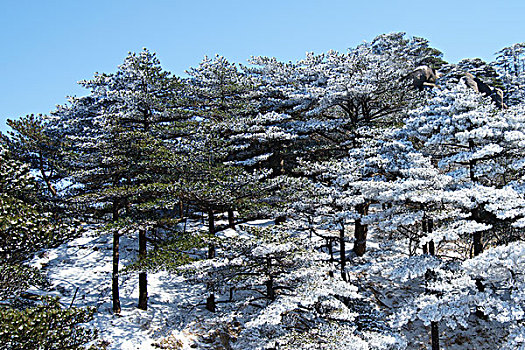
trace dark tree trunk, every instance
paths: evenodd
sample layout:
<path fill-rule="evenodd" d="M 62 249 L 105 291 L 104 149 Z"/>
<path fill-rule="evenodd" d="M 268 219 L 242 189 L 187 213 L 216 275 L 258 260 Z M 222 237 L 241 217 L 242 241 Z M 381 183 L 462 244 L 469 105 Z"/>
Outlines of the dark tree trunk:
<path fill-rule="evenodd" d="M 182 198 L 180 198 L 179 201 L 179 209 L 178 207 L 179 213 L 179 217 L 182 218 L 183 218 L 184 214 L 184 204 Z"/>
<path fill-rule="evenodd" d="M 121 312 L 120 300 L 119 295 L 119 238 L 119 234 L 117 230 L 113 234 L 113 253 L 112 276 L 112 295 L 113 309 L 113 313 L 118 314 Z"/>
<path fill-rule="evenodd" d="M 211 293 L 207 299 L 206 300 L 206 309 L 212 312 L 215 312 L 216 310 L 216 305 L 214 293 Z"/>
<path fill-rule="evenodd" d="M 112 221 L 115 222 L 119 219 L 119 201 L 116 199 L 114 199 L 112 205 Z"/>
<path fill-rule="evenodd" d="M 143 310 L 147 310 L 148 293 L 147 290 L 147 273 L 142 271 L 139 275 L 139 295 L 138 308 Z M 139 261 L 141 261 L 145 258 L 147 253 L 147 249 L 146 242 L 147 242 L 146 231 L 145 229 L 139 229 Z"/>
<path fill-rule="evenodd" d="M 113 257 L 112 266 L 112 292 L 113 314 L 120 314 L 121 310 L 120 300 L 119 295 L 119 238 L 120 238 L 118 230 L 113 231 L 113 240 L 112 259 Z M 112 210 L 113 218 L 112 216 L 113 221 L 118 221 L 118 213 L 119 209 L 117 200 L 113 200 L 113 206 Z"/>
<path fill-rule="evenodd" d="M 428 246 L 429 254 L 433 256 L 435 256 L 435 244 L 433 240 L 432 239 L 429 243 L 428 241 Z M 433 231 L 433 219 L 431 218 L 430 217 L 427 221 L 427 231 L 428 233 L 432 233 Z"/>
<path fill-rule="evenodd" d="M 480 255 L 483 251 L 483 246 L 481 240 L 481 232 L 474 232 L 473 235 L 473 240 L 474 256 L 476 256 Z M 476 287 L 479 292 L 483 292 L 485 291 L 485 287 L 482 278 L 476 278 L 475 283 Z M 476 308 L 475 314 L 477 317 L 482 319 L 486 319 L 487 316 L 485 314 L 480 308 Z"/>
<path fill-rule="evenodd" d="M 233 301 L 235 287 L 230 287 L 229 292 L 229 300 L 230 302 Z"/>
<path fill-rule="evenodd" d="M 146 272 L 143 272 L 139 273 L 139 297 L 138 308 L 142 310 L 147 310 L 148 295 L 147 288 L 147 274 Z"/>
<path fill-rule="evenodd" d="M 215 223 L 213 210 L 210 209 L 208 212 L 208 222 L 209 234 L 211 235 L 215 234 Z"/>
<path fill-rule="evenodd" d="M 266 265 L 268 276 L 269 274 L 269 279 L 265 282 L 266 288 L 267 296 L 269 300 L 274 301 L 275 299 L 275 291 L 273 285 L 273 276 L 271 275 L 272 271 L 272 260 L 269 256 L 266 261 Z"/>
<path fill-rule="evenodd" d="M 428 246 L 429 254 L 433 256 L 435 255 L 435 245 L 433 240 L 431 240 L 428 244 Z"/>
<path fill-rule="evenodd" d="M 469 160 L 469 175 L 470 179 L 472 182 L 476 182 L 475 169 L 476 163 L 477 165 L 477 160 Z M 470 151 L 474 151 L 474 149 L 475 145 L 473 140 L 469 140 L 469 149 Z"/>
<path fill-rule="evenodd" d="M 214 215 L 213 210 L 210 209 L 208 212 L 208 220 L 209 234 L 214 236 L 215 232 L 215 226 Z M 208 258 L 211 259 L 215 257 L 215 253 L 216 251 L 214 243 L 210 243 L 208 247 Z"/>
<path fill-rule="evenodd" d="M 473 240 L 474 256 L 478 256 L 479 255 L 483 252 L 483 248 L 482 239 L 481 240 L 482 235 L 481 232 L 478 231 L 473 233 Z"/>
<path fill-rule="evenodd" d="M 265 282 L 266 286 L 267 294 L 268 299 L 272 301 L 276 300 L 275 299 L 275 292 L 273 286 L 273 279 L 271 276 L 270 279 Z"/>
<path fill-rule="evenodd" d="M 43 155 L 40 151 L 39 156 L 39 167 L 42 178 L 53 197 L 57 197 L 57 192 L 46 173 L 44 169 L 44 160 Z"/>
<path fill-rule="evenodd" d="M 228 215 L 228 227 L 234 229 L 235 227 L 234 217 L 234 213 L 233 209 L 228 209 L 227 213 Z"/>
<path fill-rule="evenodd" d="M 473 251 L 474 256 L 480 255 L 483 251 L 482 236 L 481 232 L 478 231 L 473 233 L 473 247 L 474 253 Z M 471 211 L 471 218 L 478 222 L 482 222 L 479 208 L 476 208 Z M 485 288 L 482 278 L 477 278 L 475 283 L 476 287 L 479 292 L 484 292 Z M 475 315 L 479 318 L 486 319 L 487 317 L 483 311 L 479 308 L 476 308 Z"/>
<path fill-rule="evenodd" d="M 361 218 L 357 218 L 355 222 L 355 232 L 354 230 L 355 240 L 353 250 L 357 256 L 363 256 L 366 251 L 366 244 L 368 229 L 368 225 L 362 224 Z M 357 213 L 363 216 L 368 214 L 368 210 L 369 204 L 365 202 L 364 204 L 360 204 L 356 206 Z"/>
<path fill-rule="evenodd" d="M 212 243 L 210 243 L 208 247 L 208 253 L 207 255 L 208 259 L 212 259 L 215 258 L 216 254 L 216 248 L 214 244 Z"/>
<path fill-rule="evenodd" d="M 438 322 L 432 321 L 431 324 L 431 338 L 432 350 L 439 350 L 439 327 Z M 428 219 L 423 219 L 423 231 L 427 233 L 433 233 L 433 218 Z M 435 256 L 435 245 L 433 240 L 428 242 L 428 251 L 430 255 Z M 428 270 L 425 277 L 426 279 L 426 283 L 430 282 L 433 278 L 434 274 L 432 270 Z"/>
<path fill-rule="evenodd" d="M 439 330 L 438 323 L 434 321 L 432 321 L 431 324 L 431 336 L 432 350 L 438 350 L 440 349 L 439 342 Z"/>
<path fill-rule="evenodd" d="M 341 223 L 340 233 L 339 237 L 340 251 L 340 266 L 341 276 L 344 281 L 347 281 L 346 273 L 345 269 L 346 265 L 346 257 L 345 238 L 345 234 L 344 223 Z"/>

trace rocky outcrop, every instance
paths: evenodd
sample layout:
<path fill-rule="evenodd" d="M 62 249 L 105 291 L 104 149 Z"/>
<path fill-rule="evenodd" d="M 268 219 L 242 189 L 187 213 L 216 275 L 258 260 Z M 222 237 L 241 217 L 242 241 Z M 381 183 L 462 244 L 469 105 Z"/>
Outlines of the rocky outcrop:
<path fill-rule="evenodd" d="M 499 108 L 506 108 L 503 98 L 503 91 L 500 89 L 492 87 L 470 73 L 459 72 L 457 71 L 451 75 L 454 76 L 466 85 L 475 91 L 487 97 L 490 97 Z M 423 65 L 416 68 L 406 76 L 403 78 L 410 81 L 412 87 L 421 90 L 427 87 L 431 88 L 436 87 L 436 82 L 443 74 L 435 69 L 425 65 Z M 447 73 L 447 77 L 451 74 Z"/>
<path fill-rule="evenodd" d="M 465 73 L 465 75 L 459 80 L 466 85 L 471 88 L 475 91 L 482 94 L 487 97 L 490 97 L 499 108 L 506 108 L 503 99 L 503 91 L 500 89 L 492 87 L 485 83 L 480 79 L 469 73 Z"/>
<path fill-rule="evenodd" d="M 412 86 L 417 89 L 422 90 L 426 87 L 434 87 L 437 80 L 441 75 L 441 73 L 430 67 L 425 65 L 418 67 L 413 71 L 408 74 L 405 78 L 410 80 L 412 82 Z"/>

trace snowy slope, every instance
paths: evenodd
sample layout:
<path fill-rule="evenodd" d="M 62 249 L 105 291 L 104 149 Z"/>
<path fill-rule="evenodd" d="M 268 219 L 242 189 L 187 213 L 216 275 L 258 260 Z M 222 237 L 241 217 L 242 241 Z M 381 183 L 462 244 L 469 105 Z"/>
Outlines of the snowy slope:
<path fill-rule="evenodd" d="M 109 342 L 108 349 L 154 349 L 153 345 L 154 341 L 169 334 L 174 330 L 182 328 L 186 321 L 183 317 L 189 314 L 194 305 L 199 303 L 194 298 L 197 286 L 186 285 L 181 277 L 162 272 L 148 275 L 149 308 L 146 312 L 136 308 L 138 297 L 138 273 L 120 275 L 120 295 L 122 311 L 120 316 L 112 315 L 111 307 L 112 236 L 109 234 L 99 235 L 96 230 L 88 230 L 83 236 L 57 248 L 43 252 L 40 256 L 32 260 L 31 265 L 39 267 L 43 267 L 53 287 L 52 294 L 59 296 L 64 306 L 69 306 L 73 300 L 73 305 L 78 307 L 93 306 L 98 310 L 91 324 L 99 329 L 101 338 Z M 122 236 L 120 241 L 121 269 L 134 260 L 137 254 L 138 242 L 136 237 Z"/>

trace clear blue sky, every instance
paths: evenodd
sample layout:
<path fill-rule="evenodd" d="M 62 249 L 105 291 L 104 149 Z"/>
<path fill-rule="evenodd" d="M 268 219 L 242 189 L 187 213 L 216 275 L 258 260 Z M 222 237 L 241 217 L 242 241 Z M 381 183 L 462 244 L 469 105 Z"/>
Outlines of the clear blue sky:
<path fill-rule="evenodd" d="M 55 105 L 64 103 L 67 95 L 82 95 L 86 92 L 75 84 L 78 80 L 91 78 L 94 72 L 113 72 L 129 51 L 138 51 L 145 47 L 156 52 L 164 68 L 178 75 L 183 75 L 187 68 L 198 65 L 204 56 L 220 54 L 235 62 L 244 62 L 252 55 L 274 56 L 285 61 L 301 59 L 307 51 L 324 52 L 330 49 L 343 51 L 379 34 L 400 31 L 429 39 L 432 45 L 444 52 L 446 61 L 455 62 L 462 58 L 479 57 L 489 61 L 493 59 L 493 53 L 505 46 L 525 41 L 525 0 L 440 0 L 436 1 L 370 0 L 318 0 L 273 0 L 255 1 L 209 0 L 205 1 L 157 0 L 146 1 L 100 0 L 0 0 L 0 130 L 5 130 L 5 120 L 32 113 L 49 113 Z"/>

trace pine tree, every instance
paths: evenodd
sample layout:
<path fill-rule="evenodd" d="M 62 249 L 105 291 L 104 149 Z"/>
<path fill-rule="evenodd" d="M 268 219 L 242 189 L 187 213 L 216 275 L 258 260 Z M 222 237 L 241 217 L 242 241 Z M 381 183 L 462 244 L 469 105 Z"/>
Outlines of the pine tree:
<path fill-rule="evenodd" d="M 521 104 L 525 95 L 525 43 L 516 43 L 516 44 L 506 47 L 496 53 L 496 60 L 491 64 L 495 67 L 501 78 L 503 87 L 506 95 L 507 104 L 512 105 Z"/>
<path fill-rule="evenodd" d="M 473 255 L 478 255 L 484 250 L 483 231 L 494 230 L 504 230 L 514 221 L 521 218 L 522 213 L 523 199 L 516 185 L 515 169 L 520 168 L 515 162 L 521 162 L 521 156 L 518 145 L 522 139 L 522 117 L 518 117 L 513 111 L 499 110 L 487 100 L 460 84 L 439 92 L 429 102 L 428 106 L 422 107 L 414 113 L 412 118 L 407 121 L 408 136 L 422 146 L 422 151 L 429 155 L 437 162 L 440 169 L 452 178 L 446 198 L 446 202 L 465 213 L 470 213 L 466 219 L 461 213 L 456 214 L 455 230 L 459 236 L 472 235 Z"/>
<path fill-rule="evenodd" d="M 65 177 L 64 170 L 60 168 L 61 150 L 61 140 L 51 133 L 46 126 L 48 117 L 39 115 L 28 115 L 17 120 L 8 120 L 7 123 L 13 131 L 8 132 L 8 137 L 4 136 L 3 140 L 8 146 L 12 153 L 21 161 L 28 164 L 37 171 L 38 177 L 47 191 L 47 196 L 54 200 L 58 194 L 56 187 L 58 181 Z"/>
<path fill-rule="evenodd" d="M 145 255 L 147 237 L 144 227 L 155 227 L 149 223 L 156 220 L 163 205 L 172 205 L 176 180 L 177 154 L 170 152 L 170 138 L 189 116 L 179 109 L 181 82 L 162 69 L 156 55 L 146 50 L 138 54 L 129 54 L 115 74 L 98 74 L 91 80 L 80 83 L 91 92 L 85 97 L 72 99 L 70 105 L 59 108 L 55 113 L 55 125 L 67 123 L 69 127 L 62 131 L 69 145 L 71 180 L 77 185 L 74 201 L 89 207 L 96 212 L 100 212 L 99 207 L 111 214 L 111 220 L 116 223 L 121 219 L 121 224 L 126 225 L 126 218 L 133 218 L 139 237 L 139 257 Z M 115 228 L 113 247 L 113 309 L 115 313 L 121 312 L 118 292 L 119 230 Z M 147 305 L 146 275 L 143 271 L 139 276 L 140 296 L 139 307 L 145 309 Z"/>
<path fill-rule="evenodd" d="M 45 277 L 38 269 L 25 265 L 24 261 L 43 248 L 50 248 L 75 235 L 76 230 L 63 223 L 56 222 L 50 212 L 45 212 L 43 207 L 39 202 L 39 190 L 37 180 L 30 175 L 29 166 L 14 159 L 4 145 L 0 143 L 0 280 L 2 287 L 0 294 L 0 349 L 36 349 L 53 348 L 84 349 L 84 345 L 96 338 L 96 333 L 79 325 L 91 320 L 95 310 L 72 308 L 64 310 L 57 299 L 42 297 L 39 305 L 32 305 L 22 298 L 24 292 L 31 287 L 45 288 L 49 285 Z"/>

